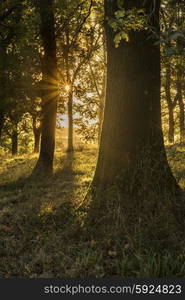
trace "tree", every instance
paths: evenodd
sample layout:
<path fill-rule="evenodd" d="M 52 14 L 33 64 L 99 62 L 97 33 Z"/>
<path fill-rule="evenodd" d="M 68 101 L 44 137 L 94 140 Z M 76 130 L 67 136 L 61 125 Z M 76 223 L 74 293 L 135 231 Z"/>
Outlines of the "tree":
<path fill-rule="evenodd" d="M 79 74 L 84 66 L 92 57 L 99 46 L 99 41 L 101 33 L 100 31 L 99 24 L 96 26 L 88 19 L 90 18 L 93 6 L 93 0 L 87 1 L 77 0 L 79 1 L 71 1 L 69 4 L 68 1 L 58 1 L 59 8 L 58 6 L 59 11 L 62 10 L 62 17 L 60 14 L 58 17 L 58 22 L 60 19 L 60 25 L 57 29 L 57 36 L 62 37 L 62 41 L 59 42 L 60 45 L 62 65 L 61 71 L 65 76 L 62 84 L 63 84 L 65 92 L 64 94 L 67 94 L 67 104 L 68 126 L 68 141 L 67 152 L 73 152 L 74 150 L 73 132 L 74 122 L 73 118 L 74 112 L 75 84 L 79 81 Z"/>
<path fill-rule="evenodd" d="M 119 234 L 116 225 L 119 220 L 122 225 L 121 231 L 126 230 L 134 235 L 135 240 L 141 234 L 145 234 L 152 239 L 160 238 L 161 233 L 157 232 L 157 224 L 164 219 L 168 204 L 168 197 L 173 201 L 178 188 L 168 164 L 164 146 L 161 124 L 160 91 L 160 47 L 156 40 L 159 33 L 159 15 L 160 1 L 124 0 L 122 8 L 119 4 L 120 1 L 111 1 L 105 0 L 105 12 L 107 21 L 105 26 L 107 49 L 107 86 L 105 107 L 98 161 L 92 185 L 89 194 L 86 199 L 93 198 L 88 218 L 95 224 L 103 222 L 104 230 L 108 223 L 105 220 L 107 216 L 112 230 Z M 115 14 L 120 15 L 125 24 L 123 36 L 126 40 L 120 42 L 119 47 L 115 47 L 115 34 L 110 25 L 115 25 Z M 126 21 L 133 20 L 131 15 L 136 8 L 139 16 L 144 9 L 148 25 L 136 30 Z M 163 222 L 162 228 L 167 236 L 169 235 Z M 111 213 L 113 220 L 109 220 Z M 109 195 L 110 191 L 114 194 Z"/>
<path fill-rule="evenodd" d="M 0 4 L 0 7 L 2 12 L 0 15 L 0 50 L 1 54 L 0 61 L 0 81 L 1 85 L 0 90 L 0 97 L 1 101 L 0 104 L 0 137 L 1 139 L 2 130 L 4 125 L 7 106 L 7 102 L 6 101 L 8 89 L 6 69 L 8 60 L 7 55 L 7 50 L 12 41 L 18 33 L 17 30 L 19 26 L 22 15 L 23 6 L 21 1 L 20 0 L 16 0 L 13 6 L 11 2 L 10 3 L 5 1 Z"/>
<path fill-rule="evenodd" d="M 39 158 L 34 170 L 32 174 L 40 174 L 44 176 L 50 176 L 53 171 L 53 163 L 55 144 L 55 132 L 56 122 L 57 106 L 58 88 L 57 67 L 56 48 L 55 29 L 55 25 L 53 7 L 53 0 L 48 0 L 44 1 L 40 0 L 36 3 L 39 9 L 41 22 L 40 25 L 40 33 L 42 40 L 43 45 L 44 53 L 42 60 L 42 74 L 43 76 L 41 84 L 40 83 L 42 98 L 42 110 L 43 114 L 42 123 L 42 127 L 41 146 Z"/>
<path fill-rule="evenodd" d="M 84 65 L 79 74 L 78 83 L 75 90 L 75 96 L 78 100 L 74 107 L 74 111 L 78 114 L 75 119 L 75 123 L 77 126 L 76 130 L 80 135 L 84 141 L 89 142 L 95 142 L 99 141 L 101 130 L 101 126 L 103 118 L 103 114 L 104 106 L 106 76 L 105 67 L 105 54 L 101 46 L 88 63 Z M 99 44 L 104 44 L 103 41 Z"/>
<path fill-rule="evenodd" d="M 178 103 L 179 109 L 179 121 L 180 141 L 182 142 L 184 139 L 185 122 L 184 115 L 184 106 L 182 88 L 183 88 L 182 84 L 184 76 L 182 70 L 183 70 L 185 38 L 185 33 L 183 29 L 184 25 L 184 6 L 181 1 L 172 1 L 165 2 L 167 1 L 162 1 L 161 14 L 161 25 L 162 29 L 161 36 L 161 40 L 162 66 L 165 71 L 165 75 L 164 86 L 166 95 L 165 99 L 167 103 L 168 113 L 168 140 L 170 143 L 174 143 L 175 123 L 175 110 Z M 173 93 L 176 89 L 176 94 Z"/>

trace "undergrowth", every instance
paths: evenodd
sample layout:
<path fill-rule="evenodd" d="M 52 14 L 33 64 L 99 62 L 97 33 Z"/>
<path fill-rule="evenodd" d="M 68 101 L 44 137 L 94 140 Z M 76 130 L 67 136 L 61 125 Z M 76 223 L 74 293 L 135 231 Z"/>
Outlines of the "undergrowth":
<path fill-rule="evenodd" d="M 155 249 L 133 249 L 127 238 L 113 240 L 108 238 L 102 241 L 88 236 L 83 227 L 85 214 L 83 206 L 79 209 L 93 176 L 96 162 L 96 150 L 77 151 L 74 155 L 68 156 L 57 151 L 55 161 L 55 173 L 52 179 L 47 180 L 28 178 L 36 161 L 36 156 L 25 156 L 3 159 L 0 170 L 0 277 L 6 278 L 15 277 L 27 277 L 31 278 L 48 277 L 154 277 L 183 277 L 185 273 L 185 255 L 181 250 L 171 251 L 156 252 Z M 182 188 L 185 186 L 185 171 L 183 167 L 185 156 L 184 149 L 177 149 L 168 153 L 171 166 Z"/>

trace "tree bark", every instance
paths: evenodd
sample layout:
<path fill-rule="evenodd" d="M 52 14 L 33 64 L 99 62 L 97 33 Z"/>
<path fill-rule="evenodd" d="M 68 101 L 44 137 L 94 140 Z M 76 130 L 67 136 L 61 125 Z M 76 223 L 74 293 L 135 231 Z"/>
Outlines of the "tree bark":
<path fill-rule="evenodd" d="M 41 127 L 37 128 L 35 128 L 33 129 L 34 137 L 34 151 L 32 152 L 36 153 L 39 153 L 40 142 L 41 132 Z"/>
<path fill-rule="evenodd" d="M 101 238 L 107 233 L 122 237 L 127 235 L 131 238 L 133 243 L 141 243 L 141 235 L 144 240 L 152 240 L 156 246 L 156 235 L 159 240 L 164 238 L 164 244 L 170 237 L 169 228 L 166 229 L 164 217 L 170 210 L 168 223 L 173 223 L 175 216 L 172 212 L 172 206 L 175 212 L 176 206 L 172 204 L 179 189 L 168 164 L 164 144 L 161 121 L 160 90 L 160 46 L 155 44 L 155 37 L 151 35 L 150 30 L 129 31 L 129 42 L 122 41 L 117 49 L 114 44 L 114 32 L 106 21 L 107 65 L 107 85 L 104 115 L 98 160 L 94 178 L 90 189 L 85 199 L 90 207 L 87 222 L 97 235 L 101 232 Z M 125 0 L 123 5 L 126 11 L 134 7 L 144 9 L 148 16 L 149 24 L 159 32 L 159 13 L 160 1 Z M 105 9 L 106 17 L 110 18 L 114 17 L 114 13 L 118 10 L 117 1 L 105 0 Z M 159 221 L 163 234 L 157 228 Z M 170 204 L 166 203 L 170 197 Z"/>
<path fill-rule="evenodd" d="M 2 132 L 4 125 L 5 116 L 6 104 L 5 100 L 6 96 L 6 67 L 7 61 L 6 46 L 1 43 L 2 45 L 0 45 L 0 54 L 1 52 L 0 61 L 0 140 L 1 138 Z"/>
<path fill-rule="evenodd" d="M 111 184 L 114 180 L 122 171 L 126 169 L 133 173 L 142 159 L 143 162 L 147 151 L 150 158 L 150 165 L 148 165 L 148 170 L 153 165 L 155 175 L 161 173 L 161 169 L 166 171 L 165 179 L 170 181 L 172 177 L 167 161 L 164 146 L 161 122 L 160 93 L 160 50 L 159 46 L 154 46 L 155 40 L 148 37 L 150 32 L 146 30 L 133 32 L 129 33 L 129 42 L 122 41 L 119 47 L 116 49 L 113 41 L 114 34 L 111 28 L 107 24 L 106 28 L 107 46 L 107 86 L 105 110 L 100 147 L 100 151 L 94 181 L 97 184 Z M 150 18 L 150 24 L 159 29 L 159 9 L 160 1 L 156 1 L 155 11 L 151 4 L 146 4 L 143 8 L 143 0 L 138 1 L 124 1 L 125 8 L 130 9 L 134 7 L 146 9 L 148 16 L 154 10 Z M 106 12 L 109 17 L 113 16 L 113 12 L 118 9 L 115 3 L 110 1 L 110 6 L 106 0 L 105 5 Z"/>
<path fill-rule="evenodd" d="M 166 67 L 166 79 L 165 88 L 166 98 L 168 109 L 168 140 L 170 143 L 174 143 L 174 133 L 175 127 L 174 116 L 173 111 L 174 113 L 174 107 L 173 102 L 171 96 L 171 69 L 169 63 Z"/>
<path fill-rule="evenodd" d="M 73 140 L 73 86 L 70 74 L 69 55 L 70 42 L 69 37 L 69 32 L 67 28 L 66 31 L 66 42 L 64 54 L 64 58 L 66 71 L 66 75 L 67 85 L 69 86 L 68 97 L 67 105 L 68 111 L 68 141 L 67 152 L 72 152 L 74 151 Z"/>
<path fill-rule="evenodd" d="M 40 141 L 41 132 L 40 128 L 36 128 L 38 129 L 34 130 L 34 153 L 39 153 Z"/>
<path fill-rule="evenodd" d="M 44 54 L 42 64 L 42 73 L 43 77 L 41 86 L 42 100 L 42 113 L 43 111 L 42 125 L 41 146 L 39 158 L 33 173 L 39 173 L 43 176 L 50 176 L 53 172 L 53 163 L 55 144 L 55 131 L 56 125 L 57 103 L 58 91 L 57 68 L 56 49 L 55 28 L 54 30 L 55 23 L 53 9 L 53 0 L 44 0 L 46 1 L 39 0 L 37 4 L 39 8 L 40 16 L 41 19 L 40 32 L 43 44 Z"/>
<path fill-rule="evenodd" d="M 37 125 L 37 121 L 35 116 L 32 116 L 32 124 L 33 128 L 34 140 L 34 148 L 33 152 L 35 153 L 39 153 L 40 144 L 41 130 L 42 130 L 41 123 L 40 123 L 38 127 Z"/>
<path fill-rule="evenodd" d="M 17 155 L 18 153 L 18 132 L 17 125 L 15 125 L 13 129 L 12 136 L 11 135 L 12 145 L 12 156 Z"/>
<path fill-rule="evenodd" d="M 73 140 L 73 95 L 72 91 L 70 91 L 68 97 L 68 143 L 67 152 L 72 152 L 74 151 Z"/>
<path fill-rule="evenodd" d="M 179 119 L 180 137 L 180 142 L 184 142 L 185 140 L 185 118 L 184 107 L 184 103 L 182 93 L 182 81 L 181 83 L 182 78 L 182 74 L 181 67 L 178 67 L 177 72 L 177 79 L 176 84 L 178 99 L 179 108 L 180 110 L 179 115 Z"/>
<path fill-rule="evenodd" d="M 1 141 L 2 132 L 4 124 L 4 113 L 3 109 L 0 109 L 0 139 Z"/>

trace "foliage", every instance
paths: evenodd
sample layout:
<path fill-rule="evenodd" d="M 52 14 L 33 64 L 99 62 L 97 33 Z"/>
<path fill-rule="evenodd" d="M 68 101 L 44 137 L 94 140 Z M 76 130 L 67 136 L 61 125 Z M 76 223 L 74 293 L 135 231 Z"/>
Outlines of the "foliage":
<path fill-rule="evenodd" d="M 135 8 L 127 10 L 123 9 L 121 9 L 115 12 L 115 18 L 112 18 L 108 20 L 108 22 L 110 26 L 116 33 L 114 38 L 115 46 L 118 47 L 121 40 L 124 40 L 129 41 L 129 35 L 130 31 L 138 31 L 147 28 L 147 17 L 145 14 L 143 9 L 137 9 Z"/>

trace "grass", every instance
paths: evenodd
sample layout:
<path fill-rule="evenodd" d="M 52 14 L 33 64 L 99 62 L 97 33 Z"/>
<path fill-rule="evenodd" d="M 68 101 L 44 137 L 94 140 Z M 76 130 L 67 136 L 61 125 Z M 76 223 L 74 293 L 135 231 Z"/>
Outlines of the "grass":
<path fill-rule="evenodd" d="M 171 253 L 167 252 L 157 253 L 146 251 L 131 251 L 129 244 L 109 240 L 101 242 L 89 239 L 83 232 L 83 210 L 79 213 L 76 209 L 82 201 L 92 179 L 96 161 L 97 150 L 93 148 L 75 152 L 72 156 L 57 151 L 54 164 L 55 174 L 51 180 L 30 180 L 29 176 L 37 158 L 35 155 L 29 155 L 3 159 L 0 170 L 0 277 L 6 278 L 15 277 L 27 277 L 31 278 L 48 277 L 145 277 L 185 277 L 185 257 L 183 253 Z M 185 186 L 185 171 L 182 166 L 185 159 L 185 149 L 173 149 L 169 148 L 168 153 L 170 164 L 182 188 Z"/>

